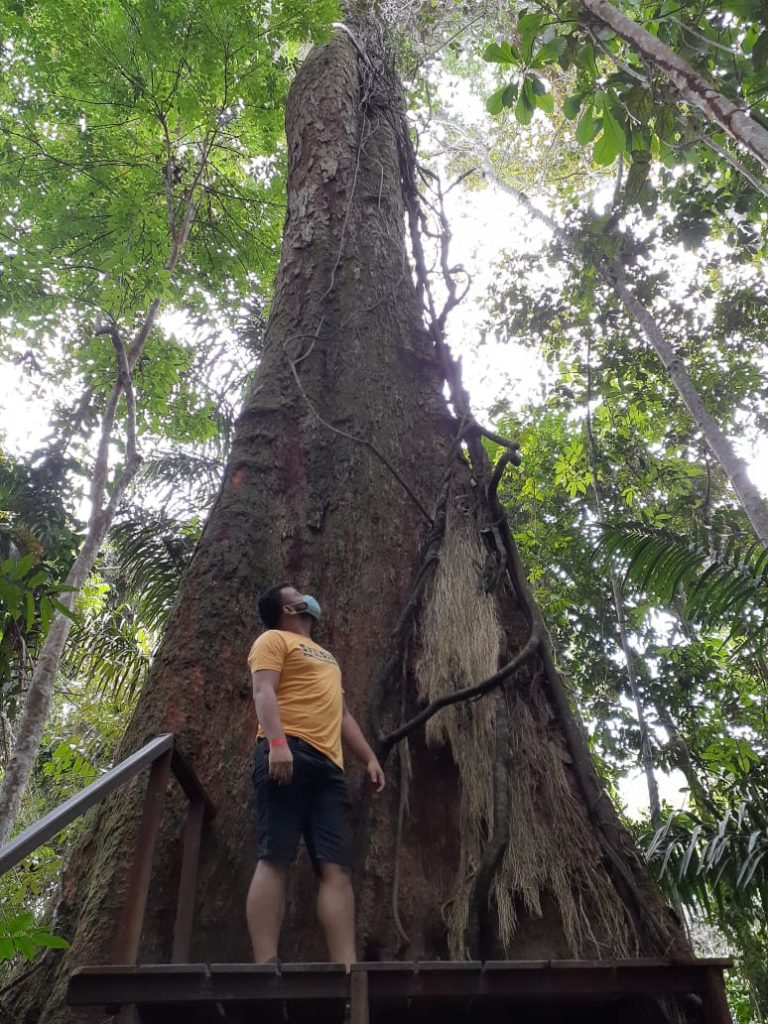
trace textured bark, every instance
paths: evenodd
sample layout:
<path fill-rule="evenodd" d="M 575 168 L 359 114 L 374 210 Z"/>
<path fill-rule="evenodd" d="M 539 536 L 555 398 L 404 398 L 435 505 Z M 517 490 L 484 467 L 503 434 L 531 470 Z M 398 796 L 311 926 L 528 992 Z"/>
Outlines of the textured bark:
<path fill-rule="evenodd" d="M 438 511 L 446 496 L 446 468 L 453 468 L 452 515 L 485 528 L 482 544 L 491 545 L 494 519 L 483 519 L 482 481 L 468 470 L 443 393 L 445 368 L 433 335 L 423 326 L 420 303 L 407 261 L 404 234 L 404 147 L 397 93 L 379 53 L 371 60 L 344 30 L 309 55 L 293 86 L 286 113 L 289 154 L 288 209 L 281 260 L 263 358 L 240 417 L 220 493 L 184 581 L 160 651 L 120 751 L 124 755 L 158 732 L 174 731 L 220 812 L 204 837 L 191 960 L 244 962 L 250 955 L 243 901 L 254 862 L 250 772 L 255 723 L 245 657 L 257 630 L 256 596 L 267 584 L 285 579 L 318 593 L 325 609 L 317 639 L 334 651 L 343 669 L 347 701 L 361 723 L 374 718 L 386 735 L 419 707 L 411 668 L 418 601 L 398 627 L 426 551 L 439 550 Z M 392 958 L 408 936 L 408 956 L 441 959 L 450 955 L 444 908 L 466 895 L 466 872 L 479 866 L 463 861 L 461 750 L 446 742 L 428 745 L 420 730 L 409 736 L 409 807 L 393 783 L 377 801 L 366 796 L 359 772 L 349 772 L 356 805 L 358 953 L 362 959 Z M 587 847 L 561 851 L 580 895 L 579 871 L 599 880 L 632 933 L 635 950 L 648 952 L 685 951 L 612 809 L 601 812 L 594 775 L 585 791 L 584 738 L 569 741 L 554 706 L 574 730 L 561 688 L 542 713 L 541 682 L 524 673 L 509 732 L 520 736 L 520 712 L 536 723 L 531 746 L 540 763 L 556 764 L 570 813 L 587 836 Z M 58 929 L 72 939 L 71 949 L 49 970 L 38 973 L 16 999 L 31 1020 L 60 1021 L 63 979 L 74 965 L 111 960 L 142 789 L 138 782 L 99 812 L 64 872 Z M 140 957 L 146 961 L 169 959 L 178 869 L 181 801 L 173 797 L 162 835 Z M 503 949 L 492 925 L 482 945 L 516 957 L 573 955 L 556 903 L 544 890 L 538 915 L 511 889 L 519 920 L 514 937 Z M 314 882 L 305 859 L 293 877 L 281 955 L 288 961 L 325 957 L 314 915 Z M 531 618 L 507 583 L 498 588 L 505 651 L 514 656 L 528 638 Z M 517 751 L 495 805 L 512 808 L 528 769 L 525 751 Z M 588 895 L 583 901 L 593 953 L 615 947 Z M 535 809 L 543 829 L 563 811 L 543 787 Z M 494 769 L 476 759 L 467 768 L 492 791 Z M 479 918 L 494 918 L 490 877 Z M 621 885 L 629 885 L 642 907 L 624 906 Z M 393 649 L 404 651 L 393 672 L 382 673 Z M 621 865 L 624 882 L 614 883 L 610 857 Z M 399 895 L 400 932 L 391 905 Z M 525 710 L 530 699 L 539 710 L 536 719 Z M 591 832 L 599 817 L 601 838 Z"/>
<path fill-rule="evenodd" d="M 708 119 L 717 124 L 736 142 L 742 146 L 768 170 L 768 131 L 748 115 L 747 111 L 717 91 L 683 59 L 656 37 L 615 8 L 608 0 L 580 0 L 581 6 L 593 16 L 627 42 L 644 61 L 656 67 L 668 78 L 683 100 L 702 111 Z"/>

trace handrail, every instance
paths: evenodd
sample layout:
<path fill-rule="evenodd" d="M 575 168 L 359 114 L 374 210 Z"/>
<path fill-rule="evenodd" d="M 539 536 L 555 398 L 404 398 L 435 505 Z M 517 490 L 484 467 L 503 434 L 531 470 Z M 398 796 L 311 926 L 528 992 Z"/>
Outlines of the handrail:
<path fill-rule="evenodd" d="M 0 848 L 0 876 L 9 870 L 95 804 L 99 802 L 174 746 L 174 734 L 168 733 L 159 735 L 111 769 L 103 776 L 86 787 L 30 826 L 9 842 Z"/>
<path fill-rule="evenodd" d="M 215 815 L 215 808 L 192 768 L 176 747 L 174 734 L 167 733 L 156 737 L 111 769 L 102 777 L 71 797 L 0 849 L 0 876 L 82 814 L 149 766 L 150 771 L 128 879 L 127 894 L 121 922 L 116 929 L 115 949 L 119 963 L 136 963 L 148 894 L 155 847 L 159 832 L 163 801 L 172 771 L 189 802 L 182 848 L 182 858 L 172 957 L 174 963 L 188 962 L 190 955 L 195 894 L 201 840 L 204 822 Z"/>

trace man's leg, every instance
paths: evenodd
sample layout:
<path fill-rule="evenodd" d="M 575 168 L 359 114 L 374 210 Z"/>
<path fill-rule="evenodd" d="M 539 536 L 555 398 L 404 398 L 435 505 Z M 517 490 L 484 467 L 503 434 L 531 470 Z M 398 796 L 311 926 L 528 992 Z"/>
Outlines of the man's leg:
<path fill-rule="evenodd" d="M 259 964 L 277 958 L 279 937 L 284 915 L 288 867 L 295 858 L 304 818 L 306 814 L 306 788 L 302 780 L 301 760 L 293 739 L 289 737 L 289 743 L 294 754 L 294 773 L 290 783 L 284 786 L 269 778 L 268 745 L 263 739 L 257 742 L 253 774 L 256 818 L 259 841 L 256 857 L 258 862 L 247 896 L 246 913 L 255 961 Z"/>
<path fill-rule="evenodd" d="M 350 873 L 347 869 L 336 864 L 321 863 L 318 868 L 320 876 L 317 905 L 318 917 L 323 928 L 331 962 L 345 964 L 348 968 L 356 961 L 354 914 L 354 897 Z"/>
<path fill-rule="evenodd" d="M 259 860 L 248 892 L 246 910 L 248 924 L 253 950 L 254 962 L 265 963 L 277 958 L 279 938 L 284 915 L 288 864 L 265 860 Z"/>

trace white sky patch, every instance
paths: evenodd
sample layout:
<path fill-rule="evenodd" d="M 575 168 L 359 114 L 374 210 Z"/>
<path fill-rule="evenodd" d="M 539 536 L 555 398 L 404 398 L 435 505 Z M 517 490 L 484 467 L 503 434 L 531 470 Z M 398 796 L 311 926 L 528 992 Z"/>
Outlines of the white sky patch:
<path fill-rule="evenodd" d="M 630 818 L 637 819 L 649 816 L 649 797 L 645 773 L 641 768 L 636 771 L 620 781 L 618 786 L 621 799 Z M 688 803 L 687 782 L 683 773 L 677 770 L 668 773 L 656 772 L 656 779 L 662 804 L 666 804 L 676 811 L 687 809 Z"/>

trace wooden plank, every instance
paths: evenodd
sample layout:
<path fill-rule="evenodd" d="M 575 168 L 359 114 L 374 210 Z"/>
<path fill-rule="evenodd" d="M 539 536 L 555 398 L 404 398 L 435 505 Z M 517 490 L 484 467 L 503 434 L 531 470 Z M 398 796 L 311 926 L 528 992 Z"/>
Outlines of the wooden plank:
<path fill-rule="evenodd" d="M 570 1005 L 584 1013 L 589 1005 L 617 999 L 649 998 L 660 995 L 701 995 L 705 1009 L 705 1024 L 731 1024 L 723 987 L 721 961 L 674 963 L 638 961 L 557 966 L 544 961 L 476 963 L 456 962 L 354 964 L 349 977 L 341 964 L 277 964 L 155 965 L 80 968 L 70 979 L 69 1001 L 81 1005 L 129 1004 L 196 1008 L 201 1006 L 252 1007 L 254 1013 L 278 1003 L 293 1004 L 297 1013 L 309 1013 L 313 1004 L 327 1008 L 343 1005 L 355 993 L 355 1024 L 367 1024 L 376 1010 L 412 1004 L 417 1015 L 431 1006 L 472 1005 L 475 1013 L 501 1005 L 524 1008 L 530 1003 L 551 1008 Z"/>
<path fill-rule="evenodd" d="M 81 1005 L 133 1004 L 142 1005 L 193 1005 L 223 1003 L 252 1003 L 256 1006 L 263 1002 L 290 1001 L 301 1003 L 306 1001 L 337 1002 L 342 1008 L 349 997 L 349 980 L 345 971 L 329 973 L 309 972 L 291 977 L 275 971 L 231 972 L 161 970 L 145 971 L 139 970 L 109 974 L 105 972 L 83 971 L 73 974 L 70 979 L 67 999 L 70 1004 Z"/>
<path fill-rule="evenodd" d="M 482 962 L 478 961 L 417 961 L 414 966 L 417 971 L 429 972 L 458 971 L 469 971 L 480 972 L 483 968 Z"/>
<path fill-rule="evenodd" d="M 134 848 L 134 855 L 130 871 L 125 905 L 119 926 L 116 944 L 116 956 L 119 962 L 135 963 L 137 958 L 153 863 L 155 847 L 161 823 L 163 807 L 170 777 L 172 750 L 168 749 L 157 759 L 153 761 L 147 786 L 140 825 Z"/>
<path fill-rule="evenodd" d="M 704 1024 L 732 1024 L 732 1018 L 726 995 L 723 973 L 715 967 L 707 969 L 706 980 L 706 986 L 703 996 L 703 1014 Z"/>

